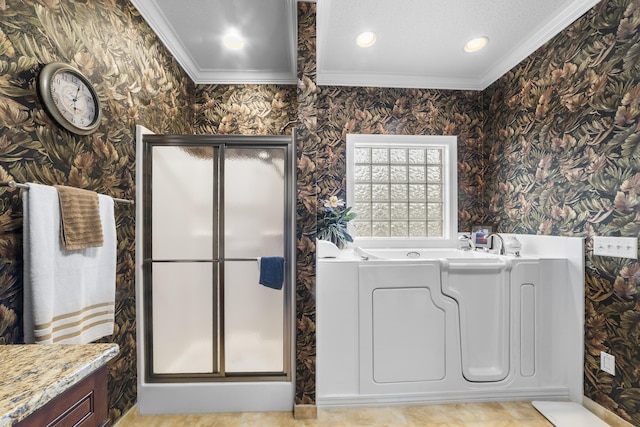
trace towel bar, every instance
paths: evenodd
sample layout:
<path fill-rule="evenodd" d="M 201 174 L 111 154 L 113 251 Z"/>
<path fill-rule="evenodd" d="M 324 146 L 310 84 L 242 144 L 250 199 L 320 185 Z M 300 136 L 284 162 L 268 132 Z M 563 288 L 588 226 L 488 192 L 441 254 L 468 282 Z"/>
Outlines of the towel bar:
<path fill-rule="evenodd" d="M 4 182 L 0 182 L 0 186 L 2 187 L 19 188 L 24 189 L 28 189 L 29 187 L 27 184 L 17 183 L 14 181 L 2 181 Z M 126 199 L 116 198 L 112 197 L 112 198 L 115 202 L 127 204 L 134 204 L 134 201 Z"/>

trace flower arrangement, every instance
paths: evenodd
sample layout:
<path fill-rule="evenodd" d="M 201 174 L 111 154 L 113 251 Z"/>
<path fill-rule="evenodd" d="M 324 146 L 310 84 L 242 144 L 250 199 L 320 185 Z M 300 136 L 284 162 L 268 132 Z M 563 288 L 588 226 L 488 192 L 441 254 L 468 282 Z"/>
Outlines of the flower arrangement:
<path fill-rule="evenodd" d="M 353 237 L 348 233 L 347 226 L 348 222 L 355 218 L 357 214 L 351 211 L 351 207 L 345 207 L 345 201 L 334 196 L 332 196 L 327 200 L 322 201 L 322 205 L 319 210 L 317 225 L 318 239 L 330 241 L 338 247 L 343 248 L 349 242 L 353 242 Z"/>

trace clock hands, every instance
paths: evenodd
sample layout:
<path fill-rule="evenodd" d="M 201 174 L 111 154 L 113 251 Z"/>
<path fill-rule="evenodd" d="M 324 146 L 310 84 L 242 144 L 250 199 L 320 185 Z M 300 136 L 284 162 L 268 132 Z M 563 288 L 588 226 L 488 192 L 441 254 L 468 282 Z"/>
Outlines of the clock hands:
<path fill-rule="evenodd" d="M 78 86 L 77 91 L 73 99 L 73 104 L 74 114 L 75 114 L 77 110 L 76 103 L 78 99 L 78 97 L 80 90 L 80 86 L 79 88 Z"/>

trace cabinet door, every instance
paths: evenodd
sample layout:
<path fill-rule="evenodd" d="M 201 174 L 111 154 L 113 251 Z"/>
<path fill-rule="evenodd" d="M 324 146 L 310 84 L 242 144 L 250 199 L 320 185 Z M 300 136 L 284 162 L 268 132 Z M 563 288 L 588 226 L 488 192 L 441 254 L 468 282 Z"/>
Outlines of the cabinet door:
<path fill-rule="evenodd" d="M 57 427 L 100 427 L 112 425 L 107 417 L 107 374 L 106 367 L 103 367 L 78 383 L 17 424 L 20 427 L 46 426 Z"/>

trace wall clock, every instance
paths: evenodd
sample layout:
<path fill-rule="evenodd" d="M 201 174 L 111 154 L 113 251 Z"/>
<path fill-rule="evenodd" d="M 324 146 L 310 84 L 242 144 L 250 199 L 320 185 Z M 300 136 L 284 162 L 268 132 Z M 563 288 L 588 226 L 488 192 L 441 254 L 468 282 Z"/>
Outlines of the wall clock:
<path fill-rule="evenodd" d="M 69 131 L 79 135 L 87 135 L 93 133 L 100 124 L 101 114 L 101 108 L 99 99 L 95 90 L 86 77 L 77 69 L 67 64 L 61 63 L 49 63 L 43 67 L 39 77 L 38 85 L 39 93 L 47 111 L 57 123 Z"/>

